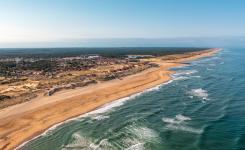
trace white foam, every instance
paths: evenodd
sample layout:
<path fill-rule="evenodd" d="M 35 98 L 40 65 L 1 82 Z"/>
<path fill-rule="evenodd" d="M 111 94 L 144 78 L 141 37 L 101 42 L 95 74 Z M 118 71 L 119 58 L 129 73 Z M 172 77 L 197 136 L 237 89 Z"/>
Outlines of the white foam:
<path fill-rule="evenodd" d="M 187 121 L 191 120 L 191 118 L 186 116 L 184 116 L 180 114 L 177 115 L 173 118 L 168 118 L 164 117 L 163 116 L 162 121 L 169 124 L 179 124 L 185 121 Z"/>
<path fill-rule="evenodd" d="M 185 70 L 181 71 L 177 71 L 174 75 L 178 76 L 181 75 L 189 75 L 199 72 L 196 70 Z"/>
<path fill-rule="evenodd" d="M 136 97 L 141 95 L 141 94 L 157 90 L 159 90 L 161 86 L 163 86 L 171 83 L 174 80 L 169 80 L 169 81 L 156 86 L 152 88 L 147 89 L 143 91 L 132 95 L 127 97 L 116 100 L 110 103 L 106 104 L 99 108 L 93 111 L 86 113 L 74 118 L 72 118 L 60 123 L 58 123 L 54 125 L 45 131 L 41 134 L 35 137 L 30 140 L 26 141 L 14 149 L 17 150 L 21 148 L 25 145 L 31 141 L 32 141 L 42 136 L 46 136 L 47 135 L 61 125 L 64 124 L 68 123 L 72 121 L 79 120 L 82 118 L 87 117 L 91 117 L 91 115 L 93 115 L 105 113 L 111 110 L 116 107 L 122 106 L 126 101 L 136 98 Z"/>
<path fill-rule="evenodd" d="M 174 80 L 184 80 L 189 79 L 189 77 L 181 76 L 177 77 L 173 76 Z"/>
<path fill-rule="evenodd" d="M 142 140 L 146 140 L 151 141 L 156 139 L 154 138 L 158 138 L 158 134 L 152 129 L 145 127 L 135 127 L 137 128 L 132 128 L 131 131 L 133 133 L 140 139 Z"/>
<path fill-rule="evenodd" d="M 198 97 L 203 99 L 204 100 L 209 100 L 208 96 L 209 96 L 207 91 L 201 88 L 197 88 L 199 89 L 193 89 L 189 92 L 187 93 L 190 94 L 192 96 Z"/>
<path fill-rule="evenodd" d="M 84 148 L 82 149 L 94 150 L 98 149 L 102 147 L 107 148 L 112 146 L 108 141 L 108 139 L 104 139 L 100 140 L 98 144 L 93 143 L 91 139 L 90 141 L 90 138 L 82 136 L 82 135 L 79 134 L 81 133 L 74 133 L 72 136 L 72 142 L 66 145 L 62 146 L 62 150 L 75 149 L 80 149 Z"/>
<path fill-rule="evenodd" d="M 186 121 L 191 120 L 191 118 L 186 116 L 184 116 L 180 114 L 178 114 L 177 116 L 176 114 L 176 119 L 180 121 Z"/>
<path fill-rule="evenodd" d="M 125 146 L 127 150 L 141 150 L 145 149 L 144 144 L 147 143 L 151 142 L 158 143 L 159 141 L 159 137 L 158 133 L 154 130 L 144 126 L 132 125 L 126 127 L 126 130 L 124 134 L 127 134 L 123 137 L 123 141 L 122 143 L 124 148 Z M 128 134 L 128 137 L 127 135 Z"/>
<path fill-rule="evenodd" d="M 197 134 L 200 134 L 204 131 L 202 129 L 198 129 L 194 128 L 184 125 L 179 125 L 169 124 L 165 127 L 170 130 L 180 131 L 189 132 Z"/>
<path fill-rule="evenodd" d="M 93 148 L 91 149 L 95 150 L 101 147 L 111 147 L 112 146 L 108 141 L 108 139 L 103 139 L 98 143 L 100 144 L 96 144 L 92 143 L 89 145 L 89 148 Z"/>
<path fill-rule="evenodd" d="M 162 121 L 166 123 L 177 124 L 180 122 L 178 121 L 177 121 L 173 118 L 162 118 Z"/>
<path fill-rule="evenodd" d="M 112 102 L 104 105 L 101 107 L 95 110 L 90 112 L 83 116 L 84 117 L 86 117 L 90 115 L 101 114 L 105 113 L 116 107 L 122 106 L 125 102 L 131 99 L 133 99 L 139 95 L 131 95 L 133 96 L 126 97 Z"/>
<path fill-rule="evenodd" d="M 89 117 L 94 120 L 102 120 L 110 118 L 110 116 L 104 115 L 98 115 L 94 116 Z"/>
<path fill-rule="evenodd" d="M 105 113 L 110 111 L 114 108 L 119 107 L 125 104 L 128 100 L 132 100 L 141 95 L 152 91 L 156 91 L 158 90 L 164 85 L 168 84 L 172 82 L 172 80 L 171 80 L 167 82 L 159 85 L 152 88 L 147 89 L 143 91 L 132 95 L 124 98 L 119 99 L 104 105 L 101 107 L 95 110 L 88 113 L 85 113 L 87 114 L 82 116 L 85 117 L 86 117 L 90 115 L 100 114 Z"/>
<path fill-rule="evenodd" d="M 74 133 L 72 136 L 73 141 L 71 142 L 73 143 L 70 143 L 62 147 L 62 150 L 66 150 L 68 149 L 75 148 L 83 146 L 84 147 L 88 146 L 91 142 L 91 141 L 86 138 L 82 136 L 78 133 Z"/>
<path fill-rule="evenodd" d="M 126 149 L 127 150 L 144 150 L 144 144 L 146 143 L 138 143 L 136 144 L 135 144 Z"/>
<path fill-rule="evenodd" d="M 171 75 L 174 80 L 185 80 L 190 78 L 191 77 L 196 77 L 194 76 L 188 76 L 190 75 L 199 72 L 196 70 L 184 70 L 180 71 L 177 71 L 175 74 Z"/>
<path fill-rule="evenodd" d="M 166 128 L 166 129 L 171 130 L 181 131 L 190 132 L 198 134 L 201 134 L 202 132 L 202 130 L 193 128 L 188 126 L 187 125 L 188 121 L 192 120 L 190 119 L 192 118 L 179 114 L 177 115 L 173 118 L 162 118 L 162 121 L 166 123 L 167 123 Z"/>

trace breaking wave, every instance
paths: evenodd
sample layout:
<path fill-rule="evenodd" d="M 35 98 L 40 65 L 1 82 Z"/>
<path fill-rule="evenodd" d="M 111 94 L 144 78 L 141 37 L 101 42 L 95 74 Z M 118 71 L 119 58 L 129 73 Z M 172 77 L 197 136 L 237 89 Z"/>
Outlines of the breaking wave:
<path fill-rule="evenodd" d="M 169 80 L 169 81 L 156 86 L 152 88 L 147 89 L 141 92 L 134 94 L 130 96 L 119 99 L 104 105 L 97 109 L 93 111 L 86 113 L 74 118 L 69 119 L 65 121 L 54 125 L 45 131 L 41 134 L 35 137 L 30 140 L 26 141 L 18 146 L 18 147 L 14 149 L 17 150 L 21 148 L 28 143 L 42 136 L 50 135 L 48 134 L 50 133 L 58 127 L 64 124 L 68 123 L 72 121 L 79 120 L 81 120 L 81 118 L 89 117 L 95 120 L 101 120 L 109 118 L 109 116 L 100 115 L 102 114 L 113 110 L 114 108 L 119 107 L 125 104 L 126 101 L 131 100 L 132 100 L 137 97 L 145 93 L 147 93 L 153 91 L 157 91 L 163 86 L 171 83 L 174 80 Z"/>
<path fill-rule="evenodd" d="M 144 126 L 140 126 L 136 124 L 132 124 L 134 125 L 129 125 L 123 128 L 116 134 L 110 135 L 109 137 L 98 140 L 91 137 L 84 136 L 79 132 L 73 133 L 71 138 L 71 142 L 67 144 L 62 146 L 62 150 L 75 149 L 80 149 L 93 150 L 97 149 L 100 150 L 115 149 L 115 145 L 119 149 L 132 150 L 142 150 L 147 149 L 145 146 L 146 143 L 152 143 L 159 142 L 159 137 L 158 133 L 154 130 Z M 119 138 L 120 140 L 116 142 L 112 142 L 108 140 L 111 138 Z"/>
<path fill-rule="evenodd" d="M 104 115 L 97 115 L 93 116 L 91 116 L 89 117 L 93 120 L 102 120 L 110 118 L 110 116 Z"/>
<path fill-rule="evenodd" d="M 124 149 L 131 150 L 141 150 L 146 149 L 145 146 L 146 143 L 158 143 L 159 141 L 159 137 L 158 133 L 154 130 L 144 126 L 130 125 L 125 128 L 126 130 L 122 133 L 125 135 L 122 140 L 123 146 L 123 147 L 127 147 Z"/>
<path fill-rule="evenodd" d="M 168 84 L 172 82 L 172 80 L 171 80 L 167 82 L 159 85 L 152 88 L 147 89 L 143 91 L 132 95 L 124 98 L 119 99 L 104 105 L 97 109 L 93 111 L 87 113 L 81 116 L 80 115 L 80 119 L 82 117 L 91 117 L 96 119 L 96 116 L 94 115 L 98 115 L 103 114 L 108 112 L 113 111 L 113 109 L 121 106 L 125 104 L 128 100 L 132 100 L 141 95 L 152 91 L 157 91 L 164 85 Z M 105 117 L 101 117 L 104 118 L 108 118 L 109 116 Z"/>
<path fill-rule="evenodd" d="M 181 75 L 189 75 L 199 72 L 196 70 L 181 70 L 183 71 L 178 71 L 173 75 L 178 75 L 176 76 Z"/>
<path fill-rule="evenodd" d="M 144 143 L 138 143 L 136 144 L 135 144 L 126 149 L 127 150 L 143 150 L 144 148 Z"/>
<path fill-rule="evenodd" d="M 66 145 L 62 146 L 62 149 L 61 150 L 78 149 L 90 150 L 101 149 L 108 149 L 112 147 L 112 144 L 108 142 L 108 139 L 103 139 L 99 141 L 95 142 L 91 142 L 93 141 L 87 137 L 85 137 L 78 133 L 74 133 L 72 136 L 72 142 Z"/>
<path fill-rule="evenodd" d="M 163 117 L 162 120 L 165 124 L 166 123 L 165 129 L 169 130 L 180 131 L 189 132 L 197 134 L 201 134 L 203 131 L 200 129 L 198 129 L 191 127 L 187 125 L 189 123 L 187 122 L 191 120 L 191 118 L 180 114 L 177 115 L 173 118 L 167 118 Z"/>
<path fill-rule="evenodd" d="M 174 80 L 185 80 L 190 78 L 191 77 L 197 77 L 195 76 L 191 76 L 189 75 L 194 74 L 198 72 L 197 70 L 181 70 L 183 71 L 178 71 L 174 74 L 172 76 Z"/>
<path fill-rule="evenodd" d="M 133 127 L 127 128 L 130 132 L 134 134 L 138 139 L 149 141 L 153 141 L 157 140 L 158 136 L 157 132 L 154 131 L 154 130 L 147 127 L 135 127 L 137 126 Z"/>
<path fill-rule="evenodd" d="M 166 123 L 175 124 L 180 124 L 181 122 L 190 120 L 192 119 L 186 116 L 184 116 L 180 114 L 179 114 L 177 115 L 173 118 L 162 118 L 162 121 Z"/>
<path fill-rule="evenodd" d="M 193 89 L 187 93 L 191 96 L 189 96 L 190 98 L 197 97 L 201 98 L 203 100 L 209 100 L 208 96 L 209 96 L 207 91 L 201 88 L 197 88 L 199 89 Z"/>
<path fill-rule="evenodd" d="M 202 134 L 203 130 L 202 129 L 198 129 L 183 125 L 176 125 L 170 124 L 166 126 L 166 129 L 171 130 L 177 131 L 181 131 L 188 132 L 196 134 Z"/>

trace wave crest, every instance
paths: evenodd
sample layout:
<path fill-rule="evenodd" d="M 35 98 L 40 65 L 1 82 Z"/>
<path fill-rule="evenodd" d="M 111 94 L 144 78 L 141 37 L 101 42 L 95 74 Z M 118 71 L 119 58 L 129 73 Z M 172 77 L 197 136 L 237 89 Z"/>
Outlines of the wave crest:
<path fill-rule="evenodd" d="M 166 125 L 165 128 L 168 130 L 180 131 L 189 132 L 197 134 L 201 134 L 203 131 L 201 129 L 197 129 L 189 126 L 187 124 L 189 120 L 190 122 L 191 118 L 180 114 L 179 114 L 177 115 L 173 118 L 162 118 L 162 121 L 167 124 Z"/>
<path fill-rule="evenodd" d="M 209 96 L 207 91 L 201 88 L 197 88 L 199 89 L 193 89 L 187 93 L 191 95 L 190 98 L 191 98 L 195 97 L 193 96 L 201 98 L 204 100 L 209 100 L 208 96 Z"/>
<path fill-rule="evenodd" d="M 171 124 L 180 124 L 182 122 L 191 120 L 191 118 L 186 116 L 184 116 L 180 114 L 177 115 L 173 118 L 169 118 L 163 117 L 162 120 L 163 122 Z"/>
<path fill-rule="evenodd" d="M 196 70 L 183 70 L 181 71 L 177 71 L 175 74 L 171 75 L 174 79 L 175 80 L 185 80 L 190 78 L 191 77 L 196 77 L 194 76 L 188 76 L 190 75 L 199 72 Z"/>

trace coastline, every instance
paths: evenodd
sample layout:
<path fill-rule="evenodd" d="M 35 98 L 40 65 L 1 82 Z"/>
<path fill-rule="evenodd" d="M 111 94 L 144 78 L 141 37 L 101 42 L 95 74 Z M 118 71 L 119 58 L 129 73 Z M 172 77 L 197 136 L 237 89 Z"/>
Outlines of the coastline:
<path fill-rule="evenodd" d="M 62 92 L 50 97 L 46 97 L 26 103 L 21 104 L 1 110 L 0 111 L 0 149 L 12 149 L 16 147 L 20 144 L 35 137 L 54 125 L 60 124 L 69 119 L 80 116 L 113 101 L 135 94 L 167 82 L 172 79 L 170 75 L 174 73 L 174 71 L 169 71 L 170 68 L 182 66 L 184 62 L 198 59 L 204 57 L 208 57 L 213 55 L 219 51 L 219 49 L 212 49 L 214 50 L 204 51 L 199 54 L 194 54 L 189 57 L 181 57 L 177 59 L 158 62 L 161 67 L 146 70 L 137 74 L 125 77 L 123 80 L 117 80 L 109 81 L 99 84 L 93 85 L 83 88 Z"/>
<path fill-rule="evenodd" d="M 123 103 L 132 99 L 133 99 L 138 96 L 144 93 L 146 93 L 165 85 L 166 85 L 172 82 L 174 80 L 170 80 L 166 82 L 161 84 L 148 89 L 145 89 L 144 91 L 137 93 L 134 94 L 129 96 L 114 100 L 99 107 L 89 112 L 84 113 L 86 114 L 80 114 L 82 115 L 72 118 L 71 118 L 62 122 L 55 124 L 40 134 L 34 137 L 27 141 L 26 141 L 15 148 L 15 150 L 17 150 L 21 148 L 27 144 L 28 143 L 40 137 L 45 135 L 46 134 L 50 131 L 54 130 L 61 125 L 74 121 L 78 119 L 79 119 L 90 116 L 90 115 L 102 113 L 100 111 L 101 108 L 103 114 L 104 111 L 107 111 L 107 107 L 108 105 L 109 109 L 111 108 L 118 107 L 117 102 L 119 103 Z M 109 106 L 114 104 L 115 102 L 116 106 L 111 106 L 113 107 Z M 124 104 L 120 104 L 119 106 L 123 105 Z M 103 110 L 104 109 L 106 110 Z"/>

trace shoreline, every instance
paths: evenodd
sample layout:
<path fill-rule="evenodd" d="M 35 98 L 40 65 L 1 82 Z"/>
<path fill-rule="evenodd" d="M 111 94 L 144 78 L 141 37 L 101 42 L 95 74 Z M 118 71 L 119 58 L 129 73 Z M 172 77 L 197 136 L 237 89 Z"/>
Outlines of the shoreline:
<path fill-rule="evenodd" d="M 140 95 L 151 91 L 155 89 L 156 88 L 169 84 L 174 80 L 170 80 L 161 84 L 157 85 L 154 87 L 147 89 L 144 90 L 144 91 L 130 95 L 129 96 L 114 100 L 99 107 L 91 111 L 76 117 L 72 118 L 69 119 L 59 123 L 55 124 L 40 134 L 34 137 L 27 141 L 26 141 L 15 148 L 13 149 L 16 150 L 17 150 L 23 147 L 28 143 L 40 137 L 45 135 L 46 134 L 50 131 L 54 130 L 60 126 L 67 123 L 74 121 L 81 118 L 88 117 L 89 115 L 98 114 L 95 112 L 101 109 L 106 108 L 106 106 L 109 106 L 114 103 L 121 102 L 126 102 Z M 118 106 L 114 106 L 117 107 L 122 106 L 120 105 Z M 110 107 L 113 108 L 115 107 Z"/>
<path fill-rule="evenodd" d="M 205 57 L 210 57 L 216 53 L 221 49 L 210 49 L 205 51 L 201 51 L 198 53 L 194 53 L 186 58 L 187 54 L 181 54 L 179 59 L 169 60 L 159 62 L 160 67 L 146 70 L 142 72 L 122 78 L 124 80 L 115 80 L 89 86 L 84 88 L 58 93 L 53 96 L 21 104 L 1 110 L 0 111 L 0 149 L 8 149 L 19 148 L 34 138 L 41 136 L 41 134 L 54 126 L 58 126 L 63 123 L 83 115 L 99 108 L 102 106 L 114 101 L 142 92 L 148 89 L 153 88 L 159 85 L 164 84 L 172 79 L 171 75 L 175 72 L 168 69 L 185 65 L 184 62 L 190 61 Z"/>

